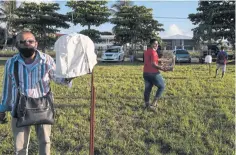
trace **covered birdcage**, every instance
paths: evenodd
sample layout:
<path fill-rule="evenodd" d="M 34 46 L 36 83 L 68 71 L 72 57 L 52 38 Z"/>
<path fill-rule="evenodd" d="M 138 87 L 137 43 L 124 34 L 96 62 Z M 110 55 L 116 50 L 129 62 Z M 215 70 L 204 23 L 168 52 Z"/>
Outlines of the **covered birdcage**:
<path fill-rule="evenodd" d="M 56 42 L 55 41 L 54 49 L 56 52 L 56 75 L 57 77 L 66 78 L 72 78 L 84 75 L 92 72 L 93 67 L 97 64 L 97 56 L 95 53 L 95 47 L 93 41 L 87 36 L 81 34 L 75 33 L 71 33 L 73 34 L 64 35 L 58 38 Z"/>
<path fill-rule="evenodd" d="M 162 52 L 162 56 L 163 57 L 159 58 L 160 63 L 161 61 L 162 66 L 163 66 L 169 71 L 173 71 L 175 66 L 175 56 L 173 52 L 171 51 L 164 51 Z"/>

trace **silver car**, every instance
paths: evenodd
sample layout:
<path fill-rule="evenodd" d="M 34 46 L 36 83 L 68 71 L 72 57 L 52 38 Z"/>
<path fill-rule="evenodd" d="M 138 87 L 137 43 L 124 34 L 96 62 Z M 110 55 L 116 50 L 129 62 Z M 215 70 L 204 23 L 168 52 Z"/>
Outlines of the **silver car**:
<path fill-rule="evenodd" d="M 172 53 L 176 54 L 175 55 L 175 61 L 178 62 L 186 62 L 191 63 L 191 57 L 188 51 L 184 49 L 178 49 Z"/>
<path fill-rule="evenodd" d="M 101 61 L 105 62 L 106 61 L 124 61 L 124 57 L 125 59 L 124 54 L 123 47 L 121 46 L 113 46 L 109 48 L 102 54 Z"/>

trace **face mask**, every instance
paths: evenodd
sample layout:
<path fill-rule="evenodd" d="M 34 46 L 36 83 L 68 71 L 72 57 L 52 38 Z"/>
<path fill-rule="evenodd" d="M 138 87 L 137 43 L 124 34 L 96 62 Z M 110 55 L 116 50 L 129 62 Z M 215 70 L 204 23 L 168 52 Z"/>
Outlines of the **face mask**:
<path fill-rule="evenodd" d="M 34 53 L 35 52 L 35 48 L 33 47 L 30 47 L 26 48 L 18 48 L 19 52 L 26 58 L 27 58 L 31 57 Z"/>

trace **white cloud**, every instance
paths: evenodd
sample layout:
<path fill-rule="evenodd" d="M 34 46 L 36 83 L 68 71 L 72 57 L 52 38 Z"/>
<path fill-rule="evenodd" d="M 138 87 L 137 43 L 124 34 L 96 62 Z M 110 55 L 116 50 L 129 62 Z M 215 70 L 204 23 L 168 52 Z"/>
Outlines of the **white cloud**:
<path fill-rule="evenodd" d="M 169 30 L 167 31 L 167 35 L 174 35 L 178 34 L 183 35 L 183 32 L 182 31 L 177 25 L 173 24 L 169 27 Z"/>
<path fill-rule="evenodd" d="M 191 30 L 189 30 L 185 31 L 179 28 L 176 24 L 171 24 L 173 25 L 169 25 L 171 26 L 166 30 L 164 32 L 160 32 L 160 37 L 167 37 L 179 34 L 179 35 L 183 35 L 192 37 L 193 35 Z"/>

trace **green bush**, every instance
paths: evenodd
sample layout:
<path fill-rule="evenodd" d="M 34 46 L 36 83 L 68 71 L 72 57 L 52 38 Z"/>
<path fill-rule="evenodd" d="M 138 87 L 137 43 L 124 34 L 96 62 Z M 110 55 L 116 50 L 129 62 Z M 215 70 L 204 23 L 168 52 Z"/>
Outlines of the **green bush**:
<path fill-rule="evenodd" d="M 16 54 L 18 53 L 18 51 L 10 50 L 0 50 L 0 57 L 11 57 Z M 53 57 L 55 57 L 56 54 L 55 51 L 46 51 L 46 54 L 48 54 Z"/>
<path fill-rule="evenodd" d="M 8 50 L 0 50 L 0 57 L 11 57 L 15 54 L 19 52 L 18 51 Z"/>

